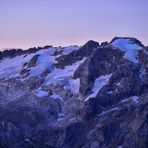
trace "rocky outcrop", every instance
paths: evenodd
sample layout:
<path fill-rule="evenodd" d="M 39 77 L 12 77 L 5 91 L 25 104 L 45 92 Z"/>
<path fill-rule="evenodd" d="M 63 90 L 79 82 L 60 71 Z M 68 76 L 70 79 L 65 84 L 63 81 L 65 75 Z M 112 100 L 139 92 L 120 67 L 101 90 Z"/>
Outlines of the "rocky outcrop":
<path fill-rule="evenodd" d="M 122 52 L 118 50 L 109 48 L 97 48 L 89 58 L 75 71 L 74 76 L 75 79 L 79 77 L 80 79 L 80 92 L 83 96 L 84 95 L 88 94 L 92 87 L 95 79 L 100 76 L 103 75 L 112 73 L 121 65 L 125 63 L 127 63 L 127 61 L 122 58 L 123 56 Z"/>
<path fill-rule="evenodd" d="M 56 64 L 56 67 L 64 68 L 65 66 L 70 65 L 75 62 L 82 59 L 84 57 L 89 57 L 98 46 L 99 48 L 99 43 L 94 41 L 91 41 L 91 40 L 86 43 L 86 44 L 79 48 L 79 50 L 74 51 L 67 55 L 65 55 L 61 56 L 56 59 L 58 62 L 58 64 Z"/>
<path fill-rule="evenodd" d="M 0 60 L 4 59 L 2 58 L 7 58 L 8 57 L 13 58 L 17 56 L 28 54 L 35 53 L 40 50 L 51 48 L 54 46 L 48 45 L 47 45 L 43 47 L 36 47 L 38 48 L 34 47 L 24 50 L 22 49 L 8 49 L 10 50 L 7 49 L 3 51 L 0 51 Z"/>
<path fill-rule="evenodd" d="M 89 133 L 87 137 L 89 142 L 86 147 L 90 147 L 95 143 L 93 142 L 97 143 L 97 146 L 103 148 L 108 147 L 112 148 L 113 147 L 118 147 L 120 146 L 128 148 L 128 147 L 145 148 L 148 146 L 147 140 L 148 138 L 148 121 L 147 123 L 148 116 L 148 112 L 146 111 L 148 106 L 148 102 L 147 95 L 144 96 L 146 97 L 141 97 L 141 102 L 138 104 L 135 103 L 129 100 L 127 102 L 122 103 L 121 103 L 115 108 L 103 114 L 101 114 L 94 119 L 96 120 L 91 122 L 95 122 L 95 124 Z"/>
<path fill-rule="evenodd" d="M 106 42 L 102 42 L 101 45 L 102 46 L 104 47 L 108 45 L 108 44 L 107 40 Z"/>
<path fill-rule="evenodd" d="M 41 55 L 37 54 L 35 55 L 30 59 L 31 60 L 23 64 L 23 67 L 20 73 L 20 75 L 28 76 L 31 68 L 36 66 L 37 64 L 38 57 Z"/>
<path fill-rule="evenodd" d="M 88 114 L 86 114 L 86 118 L 94 116 L 93 115 L 101 113 L 103 111 L 105 111 L 114 106 L 120 101 L 131 96 L 138 96 L 142 94 L 147 91 L 147 87 L 146 86 L 142 81 L 139 74 L 140 72 L 140 68 L 136 65 L 131 64 L 127 64 L 122 66 L 113 73 L 109 81 L 108 85 L 104 86 L 100 91 L 95 98 L 92 98 L 88 101 L 87 106 Z M 89 107 L 92 109 L 88 109 Z"/>

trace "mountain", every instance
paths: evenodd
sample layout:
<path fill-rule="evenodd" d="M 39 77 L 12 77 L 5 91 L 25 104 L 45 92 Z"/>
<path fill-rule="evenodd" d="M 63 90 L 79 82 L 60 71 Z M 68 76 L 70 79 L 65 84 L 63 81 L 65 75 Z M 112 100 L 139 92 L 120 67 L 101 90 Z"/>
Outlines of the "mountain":
<path fill-rule="evenodd" d="M 104 42 L 100 44 L 91 40 L 82 46 L 55 47 L 49 46 L 28 49 L 24 51 L 20 49 L 6 50 L 0 53 L 0 147 L 5 148 L 81 148 L 148 148 L 148 47 L 145 47 L 140 41 L 135 38 L 125 37 L 116 37 L 110 42 Z"/>

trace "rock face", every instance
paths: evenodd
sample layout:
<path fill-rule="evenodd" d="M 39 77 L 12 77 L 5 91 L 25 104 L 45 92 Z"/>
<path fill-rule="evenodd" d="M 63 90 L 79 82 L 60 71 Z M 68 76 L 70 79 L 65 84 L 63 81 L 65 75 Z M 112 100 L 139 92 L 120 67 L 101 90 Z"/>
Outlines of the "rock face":
<path fill-rule="evenodd" d="M 126 61 L 123 60 L 123 55 L 120 51 L 108 48 L 101 48 L 101 47 L 96 49 L 86 62 L 77 69 L 74 74 L 74 78 L 80 77 L 80 84 L 81 82 L 80 88 L 80 92 L 84 95 L 89 92 L 96 78 L 102 75 L 113 73 L 117 68 L 118 66 L 118 64 L 124 64 Z M 87 87 L 88 85 L 88 89 Z"/>
<path fill-rule="evenodd" d="M 80 47 L 77 51 L 73 51 L 67 55 L 64 55 L 57 58 L 57 60 L 59 64 L 56 65 L 59 67 L 64 67 L 68 65 L 70 65 L 75 62 L 83 58 L 83 57 L 87 57 L 91 56 L 91 55 L 96 48 L 99 47 L 99 43 L 94 41 L 91 41 L 91 40 L 87 42 L 84 46 Z"/>
<path fill-rule="evenodd" d="M 110 42 L 104 42 L 100 45 L 94 41 L 89 41 L 84 45 L 80 47 L 76 46 L 62 47 L 55 48 L 51 46 L 47 46 L 40 48 L 31 48 L 26 51 L 18 50 L 6 51 L 0 52 L 0 147 L 5 148 L 72 148 L 148 148 L 148 50 L 141 42 L 134 38 L 127 38 L 116 37 Z"/>

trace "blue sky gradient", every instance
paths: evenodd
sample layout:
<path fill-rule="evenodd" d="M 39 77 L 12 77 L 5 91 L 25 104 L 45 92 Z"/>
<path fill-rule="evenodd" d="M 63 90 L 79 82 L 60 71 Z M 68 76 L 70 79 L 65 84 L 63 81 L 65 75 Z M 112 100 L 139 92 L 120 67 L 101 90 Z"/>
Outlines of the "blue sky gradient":
<path fill-rule="evenodd" d="M 73 44 L 82 45 L 87 41 L 91 39 L 100 42 L 105 41 L 109 41 L 115 36 L 128 36 L 135 37 L 142 41 L 146 45 L 148 45 L 148 28 L 147 30 L 148 22 L 148 0 L 0 0 L 0 49 L 5 48 L 28 48 L 34 46 L 42 46 L 47 44 L 51 44 L 55 46 L 64 46 Z"/>

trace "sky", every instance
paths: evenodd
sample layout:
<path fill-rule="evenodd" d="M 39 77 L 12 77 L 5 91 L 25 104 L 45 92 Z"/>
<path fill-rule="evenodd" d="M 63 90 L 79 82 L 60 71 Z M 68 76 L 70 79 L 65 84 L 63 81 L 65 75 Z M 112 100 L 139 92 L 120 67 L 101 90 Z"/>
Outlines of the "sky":
<path fill-rule="evenodd" d="M 139 39 L 144 45 L 148 45 L 148 28 L 147 30 L 148 22 L 148 0 L 0 0 L 0 49 L 7 48 L 21 48 L 25 49 L 30 47 L 39 46 L 50 45 L 57 46 L 78 45 L 82 45 L 89 40 L 94 40 L 100 42 L 106 41 L 110 41 L 113 37 L 118 36 L 122 36 L 135 37 Z"/>

